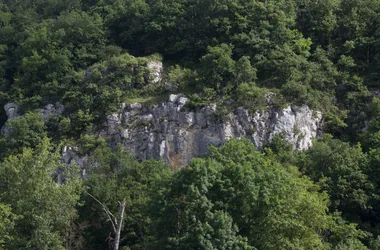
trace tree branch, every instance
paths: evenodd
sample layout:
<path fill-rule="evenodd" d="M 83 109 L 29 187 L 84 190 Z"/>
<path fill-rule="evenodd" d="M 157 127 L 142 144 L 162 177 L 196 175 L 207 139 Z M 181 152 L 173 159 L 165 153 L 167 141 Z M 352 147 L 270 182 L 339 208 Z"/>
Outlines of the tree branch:
<path fill-rule="evenodd" d="M 103 209 L 107 215 L 112 224 L 113 229 L 115 234 L 117 233 L 116 225 L 114 224 L 117 224 L 117 220 L 115 216 L 111 213 L 107 207 L 108 206 L 106 206 L 91 194 L 85 190 L 84 191 L 85 193 L 91 197 L 102 206 Z M 112 215 L 112 219 L 111 217 Z"/>

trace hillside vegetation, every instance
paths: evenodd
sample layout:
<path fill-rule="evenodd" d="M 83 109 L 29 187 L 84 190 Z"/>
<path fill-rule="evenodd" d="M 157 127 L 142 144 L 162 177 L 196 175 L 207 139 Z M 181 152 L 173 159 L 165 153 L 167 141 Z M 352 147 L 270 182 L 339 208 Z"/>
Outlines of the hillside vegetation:
<path fill-rule="evenodd" d="M 380 90 L 380 0 L 72 0 L 0 0 L 0 107 L 8 103 L 17 103 L 21 115 L 7 121 L 6 110 L 0 109 L 0 126 L 6 125 L 8 131 L 0 136 L 0 249 L 218 249 L 297 250 L 301 249 L 342 250 L 380 250 L 380 118 L 380 100 L 373 96 Z M 104 139 L 98 136 L 108 114 L 116 111 L 121 103 L 154 102 L 173 92 L 184 93 L 189 97 L 189 109 L 218 103 L 220 116 L 237 107 L 244 107 L 251 111 L 265 109 L 268 104 L 264 94 L 271 92 L 271 106 L 283 107 L 289 104 L 306 105 L 323 113 L 323 135 L 306 151 L 295 151 L 282 135 L 275 137 L 261 152 L 246 139 L 234 139 L 219 148 L 212 147 L 208 156 L 195 159 L 184 169 L 173 173 L 163 160 L 138 161 L 129 154 L 127 149 L 119 145 L 110 147 Z M 85 176 L 78 166 L 61 164 L 61 150 L 64 145 L 76 145 L 82 155 L 89 156 Z M 40 108 L 57 103 L 64 105 L 64 112 L 49 119 L 41 117 Z M 163 61 L 165 68 L 162 82 L 152 78 L 151 61 Z"/>

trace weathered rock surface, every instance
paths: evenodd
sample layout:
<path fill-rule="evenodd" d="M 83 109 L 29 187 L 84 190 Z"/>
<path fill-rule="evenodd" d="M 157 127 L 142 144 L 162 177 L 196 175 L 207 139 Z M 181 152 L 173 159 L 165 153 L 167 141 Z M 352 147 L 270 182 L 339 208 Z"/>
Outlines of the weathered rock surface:
<path fill-rule="evenodd" d="M 13 103 L 8 103 L 4 105 L 4 109 L 8 118 L 8 120 L 11 120 L 18 116 L 19 106 L 17 104 Z"/>
<path fill-rule="evenodd" d="M 80 174 L 82 178 L 87 178 L 86 169 L 86 165 L 88 161 L 88 157 L 87 155 L 83 156 L 79 154 L 79 150 L 78 147 L 72 146 L 65 146 L 62 148 L 61 155 L 61 162 L 67 166 L 68 167 L 75 166 L 75 167 L 79 166 L 81 170 Z M 66 177 L 65 176 L 65 171 L 68 171 L 64 168 L 60 167 L 51 175 L 55 178 L 57 185 L 60 185 L 64 183 Z"/>
<path fill-rule="evenodd" d="M 300 106 L 291 105 L 284 109 L 269 108 L 264 111 L 258 111 L 252 114 L 243 108 L 239 108 L 228 115 L 228 119 L 221 121 L 215 118 L 216 105 L 197 109 L 193 111 L 186 110 L 185 106 L 188 100 L 184 95 L 170 95 L 169 100 L 159 104 L 146 106 L 136 103 L 127 105 L 123 104 L 120 112 L 108 116 L 108 120 L 105 130 L 100 134 L 111 142 L 115 143 L 121 143 L 140 159 L 162 158 L 175 168 L 189 163 L 191 159 L 207 153 L 210 145 L 218 146 L 233 138 L 245 137 L 252 141 L 258 148 L 262 148 L 264 144 L 280 133 L 284 133 L 287 140 L 293 144 L 295 149 L 306 149 L 311 146 L 313 138 L 317 136 L 321 124 L 322 116 L 320 112 L 310 110 L 306 105 Z"/>
<path fill-rule="evenodd" d="M 18 116 L 19 116 L 18 111 L 19 113 L 19 107 L 17 104 L 13 103 L 8 103 L 4 105 L 4 109 L 8 119 L 7 119 L 8 121 L 12 120 Z M 8 127 L 7 124 L 5 124 L 1 127 L 0 131 L 1 135 L 3 135 L 8 136 L 10 132 Z"/>
<path fill-rule="evenodd" d="M 150 61 L 147 66 L 151 71 L 152 82 L 155 83 L 159 83 L 162 79 L 162 74 L 164 70 L 163 67 L 163 63 L 160 61 Z"/>
<path fill-rule="evenodd" d="M 239 108 L 229 114 L 225 120 L 221 121 L 216 118 L 216 105 L 190 110 L 185 107 L 188 100 L 185 96 L 172 94 L 168 101 L 153 105 L 144 105 L 140 103 L 126 104 L 121 105 L 121 110 L 117 113 L 108 115 L 106 127 L 100 134 L 111 143 L 121 143 L 140 159 L 157 159 L 162 158 L 174 168 L 189 164 L 191 159 L 208 153 L 208 148 L 212 145 L 217 146 L 221 145 L 230 139 L 243 137 L 247 138 L 259 148 L 262 148 L 264 144 L 280 133 L 284 133 L 287 140 L 292 143 L 295 149 L 308 149 L 312 143 L 312 139 L 318 135 L 321 124 L 322 116 L 320 112 L 311 110 L 307 105 L 299 106 L 291 105 L 284 109 L 268 108 L 263 111 L 258 111 L 252 114 L 247 109 Z M 75 163 L 85 170 L 87 156 L 80 156 L 75 147 L 65 147 L 62 153 L 62 162 L 68 164 Z M 40 111 L 44 119 L 48 119 L 62 113 L 64 109 L 63 104 L 48 105 Z M 18 105 L 9 102 L 4 108 L 10 120 L 18 116 Z M 9 130 L 5 125 L 2 129 L 3 134 Z"/>
<path fill-rule="evenodd" d="M 65 108 L 64 105 L 58 102 L 55 104 L 49 104 L 47 105 L 40 111 L 43 118 L 43 119 L 47 120 L 54 117 L 59 115 L 63 113 Z"/>
<path fill-rule="evenodd" d="M 54 104 L 49 104 L 44 107 L 44 108 L 40 109 L 40 113 L 42 117 L 44 120 L 48 120 L 63 113 L 65 108 L 63 107 L 65 106 L 58 102 Z M 9 121 L 15 119 L 15 118 L 20 116 L 19 112 L 20 108 L 18 104 L 13 103 L 9 103 L 5 105 L 4 104 L 4 109 L 8 118 L 7 121 Z M 0 132 L 3 135 L 8 136 L 10 132 L 8 127 L 7 124 L 4 124 L 1 129 Z"/>
<path fill-rule="evenodd" d="M 82 177 L 86 177 L 85 167 L 87 162 L 88 162 L 88 155 L 82 156 L 79 153 L 79 149 L 76 147 L 69 146 L 65 146 L 62 148 L 61 157 L 61 161 L 67 165 L 71 165 L 74 164 L 78 166 L 82 169 Z"/>
<path fill-rule="evenodd" d="M 61 159 L 63 163 L 68 164 L 76 164 L 82 168 L 84 167 L 86 162 L 88 161 L 87 157 L 80 157 L 78 151 L 80 150 L 76 147 L 68 146 L 64 146 L 62 149 L 61 155 L 62 155 Z"/>

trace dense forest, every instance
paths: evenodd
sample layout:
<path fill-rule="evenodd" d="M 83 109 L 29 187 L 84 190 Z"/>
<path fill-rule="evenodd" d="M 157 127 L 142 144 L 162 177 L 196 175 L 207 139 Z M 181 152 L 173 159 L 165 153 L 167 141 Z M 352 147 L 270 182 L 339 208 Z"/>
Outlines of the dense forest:
<path fill-rule="evenodd" d="M 8 131 L 0 136 L 0 249 L 227 249 L 288 250 L 293 249 L 380 250 L 380 100 L 373 95 L 380 91 L 380 0 L 72 0 L 0 0 L 0 108 L 8 103 L 17 103 L 21 115 L 7 122 L 6 110 L 0 109 L 0 126 L 6 125 Z M 306 105 L 323 113 L 323 132 L 308 150 L 297 151 L 279 134 L 260 151 L 247 139 L 232 139 L 221 147 L 211 147 L 209 155 L 193 159 L 189 166 L 173 172 L 163 160 L 136 160 L 122 145 L 111 145 L 97 133 L 108 115 L 115 111 L 122 102 L 145 101 L 154 102 L 174 91 L 189 96 L 189 109 L 218 103 L 219 119 L 235 107 L 244 107 L 253 111 L 267 108 L 266 93 L 272 93 L 271 106 L 282 107 L 288 104 Z M 81 153 L 89 156 L 86 178 L 82 178 L 79 166 L 62 164 L 61 148 L 70 143 L 77 145 Z M 164 61 L 166 83 L 152 81 L 147 63 L 152 60 Z M 41 116 L 39 109 L 51 103 L 61 103 L 65 108 L 64 113 L 47 120 Z M 58 169 L 65 177 L 59 183 L 55 174 Z"/>

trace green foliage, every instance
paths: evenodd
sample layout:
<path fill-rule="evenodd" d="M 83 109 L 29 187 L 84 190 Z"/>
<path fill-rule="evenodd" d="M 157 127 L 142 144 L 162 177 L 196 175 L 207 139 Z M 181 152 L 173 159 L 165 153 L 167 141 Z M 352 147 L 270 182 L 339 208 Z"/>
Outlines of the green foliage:
<path fill-rule="evenodd" d="M 374 98 L 370 106 L 369 104 L 368 111 L 369 115 L 372 119 L 369 123 L 365 124 L 368 128 L 365 132 L 359 135 L 359 138 L 363 146 L 366 150 L 380 148 L 380 127 L 379 118 L 378 120 L 380 113 L 380 100 L 376 98 Z"/>
<path fill-rule="evenodd" d="M 78 145 L 83 152 L 81 152 L 82 154 L 89 153 L 93 152 L 96 148 L 100 147 L 104 147 L 106 144 L 106 143 L 105 139 L 100 137 L 96 137 L 92 135 L 84 134 L 83 133 L 78 141 Z"/>
<path fill-rule="evenodd" d="M 93 197 L 99 200 L 110 210 L 112 214 L 117 214 L 119 207 L 118 203 L 125 198 L 127 202 L 126 209 L 126 219 L 124 222 L 122 233 L 122 239 L 123 245 L 127 245 L 132 249 L 137 249 L 146 248 L 151 240 L 148 230 L 150 226 L 151 220 L 149 214 L 149 205 L 150 201 L 159 190 L 160 182 L 166 180 L 170 175 L 170 170 L 168 166 L 162 162 L 146 161 L 140 164 L 135 160 L 120 146 L 113 152 L 109 147 L 99 147 L 94 152 L 93 156 L 90 160 L 89 168 L 89 176 L 85 183 L 86 192 L 94 197 L 84 194 L 84 204 L 82 208 L 81 221 L 89 224 L 84 233 L 87 237 L 86 248 L 89 249 L 107 248 L 107 243 L 105 240 L 111 231 L 111 225 L 102 207 Z"/>
<path fill-rule="evenodd" d="M 230 92 L 235 90 L 238 85 L 243 82 L 252 83 L 256 78 L 256 70 L 252 67 L 248 57 L 244 56 L 237 61 L 232 59 L 232 45 L 222 44 L 220 46 L 210 47 L 207 48 L 207 54 L 200 58 L 200 74 L 204 78 L 199 82 L 203 85 L 208 84 L 205 86 L 211 87 L 218 90 L 223 90 L 225 94 L 230 94 Z"/>
<path fill-rule="evenodd" d="M 197 94 L 197 93 L 190 95 L 190 98 L 189 105 L 193 107 L 202 107 L 207 106 L 213 103 L 214 102 L 217 95 L 216 91 L 212 88 L 205 87 L 202 92 L 201 94 Z"/>
<path fill-rule="evenodd" d="M 366 212 L 370 207 L 370 201 L 374 188 L 373 184 L 368 180 L 367 172 L 368 166 L 368 160 L 366 156 L 362 151 L 360 144 L 352 148 L 349 144 L 335 139 L 327 135 L 315 142 L 313 147 L 305 153 L 305 156 L 300 163 L 301 169 L 313 180 L 320 183 L 324 190 L 328 192 L 332 200 L 331 208 L 341 210 L 345 216 L 352 219 L 362 213 Z"/>
<path fill-rule="evenodd" d="M 294 152 L 293 145 L 289 142 L 286 139 L 286 135 L 287 134 L 283 133 L 276 136 L 266 145 L 265 150 L 266 154 L 269 156 L 273 155 L 277 160 L 279 162 L 283 164 L 284 165 L 290 164 L 294 164 L 295 162 L 295 156 L 296 152 Z"/>
<path fill-rule="evenodd" d="M 234 64 L 234 60 L 231 58 L 232 54 L 232 47 L 225 44 L 221 44 L 220 46 L 208 47 L 206 55 L 201 58 L 202 67 L 200 68 L 204 71 L 202 73 L 205 77 L 204 82 L 218 88 L 226 85 L 223 81 L 227 80 L 233 72 Z"/>
<path fill-rule="evenodd" d="M 305 103 L 307 101 L 307 97 L 308 93 L 307 87 L 299 83 L 294 82 L 290 82 L 281 87 L 281 93 L 289 99 L 287 100 L 297 100 L 295 101 L 299 104 Z"/>
<path fill-rule="evenodd" d="M 341 2 L 345 2 L 340 0 L 331 0 L 325 1 L 323 5 L 321 5 L 314 1 L 307 0 L 305 1 L 296 1 L 298 8 L 298 12 L 297 25 L 302 32 L 309 37 L 314 37 L 312 38 L 320 43 L 320 44 L 325 45 L 330 41 L 332 34 L 338 25 L 337 15 Z"/>
<path fill-rule="evenodd" d="M 361 242 L 370 235 L 363 231 L 356 229 L 356 224 L 348 224 L 338 216 L 335 213 L 334 217 L 336 224 L 332 226 L 334 233 L 331 238 L 332 244 L 332 249 L 353 249 L 368 250 L 368 248 Z"/>
<path fill-rule="evenodd" d="M 194 159 L 188 168 L 176 173 L 168 188 L 168 192 L 158 199 L 159 204 L 162 208 L 157 214 L 158 223 L 155 228 L 157 243 L 156 248 L 163 249 L 182 249 L 186 248 L 219 249 L 218 242 L 223 239 L 229 239 L 238 246 L 230 246 L 234 249 L 246 249 L 250 246 L 259 249 L 325 249 L 327 244 L 323 239 L 322 235 L 332 222 L 332 218 L 327 213 L 328 199 L 326 193 L 318 193 L 318 187 L 306 178 L 297 177 L 282 167 L 278 163 L 267 158 L 257 151 L 251 143 L 245 140 L 232 140 L 220 149 L 212 148 L 210 157 L 206 159 Z M 229 216 L 233 223 L 229 234 L 213 234 L 219 231 L 217 224 L 209 222 L 211 218 L 221 213 Z M 234 231 L 232 227 L 237 227 L 240 231 Z"/>
<path fill-rule="evenodd" d="M 380 240 L 378 236 L 376 239 L 371 242 L 370 247 L 371 250 L 379 249 L 380 247 Z"/>
<path fill-rule="evenodd" d="M 9 242 L 13 240 L 13 230 L 15 222 L 16 217 L 12 212 L 10 206 L 0 203 L 0 249 L 5 249 L 4 246 L 9 245 Z"/>
<path fill-rule="evenodd" d="M 251 83 L 251 84 L 243 82 L 238 86 L 237 91 L 238 100 L 239 104 L 249 107 L 252 110 L 258 110 L 263 109 L 269 104 L 267 101 L 266 95 L 268 92 L 267 90 L 262 88 L 258 87 Z"/>
<path fill-rule="evenodd" d="M 90 130 L 105 121 L 106 115 L 117 110 L 122 102 L 128 97 L 135 95 L 132 90 L 137 90 L 137 95 L 145 91 L 147 86 L 151 81 L 147 65 L 148 61 L 146 58 L 136 58 L 126 53 L 120 55 L 114 56 L 105 61 L 100 62 L 93 65 L 86 70 L 76 73 L 74 79 L 75 83 L 64 95 L 62 99 L 67 109 L 71 111 L 72 115 L 70 123 L 71 133 L 77 136 L 84 131 Z"/>
<path fill-rule="evenodd" d="M 356 115 L 365 110 L 369 95 L 365 87 L 376 85 L 377 73 L 375 60 L 377 56 L 375 27 L 378 19 L 375 14 L 379 6 L 374 0 L 367 0 L 362 3 L 355 3 L 351 1 L 329 0 L 322 6 L 311 1 L 213 1 L 209 2 L 184 0 L 156 1 L 137 0 L 112 2 L 106 1 L 99 2 L 87 1 L 79 2 L 42 0 L 35 4 L 3 3 L 1 10 L 3 14 L 1 30 L 4 37 L 0 44 L 2 72 L 0 78 L 5 78 L 0 90 L 4 94 L 1 102 L 16 101 L 32 109 L 52 101 L 60 100 L 76 111 L 85 109 L 95 117 L 91 122 L 98 123 L 105 112 L 113 112 L 126 96 L 130 98 L 149 92 L 155 94 L 161 90 L 150 86 L 145 65 L 147 60 L 168 59 L 173 66 L 167 76 L 167 82 L 179 91 L 189 87 L 193 90 L 202 92 L 205 87 L 216 91 L 213 102 L 217 99 L 243 99 L 238 88 L 243 83 L 249 84 L 252 91 L 244 87 L 245 92 L 261 93 L 255 86 L 265 89 L 277 88 L 272 92 L 281 93 L 287 102 L 308 105 L 327 112 L 332 129 L 328 131 L 341 136 L 345 118 L 337 112 L 338 102 L 342 102 L 345 107 L 338 107 Z M 239 102 L 249 108 L 262 103 L 262 98 L 249 93 L 248 102 Z M 151 56 L 146 59 L 134 58 L 126 54 L 120 55 L 124 49 L 136 55 L 149 55 L 159 52 L 162 56 Z M 353 82 L 362 82 L 361 90 L 352 88 Z M 365 20 L 361 15 L 369 16 Z"/>
<path fill-rule="evenodd" d="M 341 131 L 344 128 L 348 126 L 345 122 L 344 120 L 347 118 L 348 112 L 347 110 L 340 110 L 336 108 L 335 108 L 330 111 L 325 113 L 325 117 L 324 130 L 327 132 L 333 133 L 337 133 Z"/>
<path fill-rule="evenodd" d="M 322 2 L 310 0 L 268 0 L 264 1 L 222 0 L 122 0 L 118 1 L 68 0 L 0 0 L 0 107 L 9 102 L 18 103 L 22 108 L 23 115 L 8 121 L 4 111 L 0 108 L 0 127 L 6 123 L 5 136 L 0 136 L 0 198 L 0 248 L 9 249 L 27 248 L 50 249 L 93 249 L 106 248 L 110 224 L 98 204 L 87 195 L 83 195 L 84 206 L 80 208 L 80 218 L 73 224 L 80 186 L 79 181 L 65 171 L 67 183 L 57 187 L 50 175 L 62 167 L 45 140 L 48 135 L 58 145 L 62 139 L 78 144 L 80 154 L 91 155 L 86 183 L 89 191 L 116 213 L 120 199 L 127 198 L 127 218 L 123 230 L 122 247 L 129 249 L 255 249 L 355 249 L 378 248 L 380 217 L 379 193 L 380 103 L 369 90 L 378 90 L 380 77 L 379 50 L 380 4 L 378 0 L 326 0 Z M 217 103 L 216 119 L 224 120 L 232 109 L 240 105 L 253 112 L 270 106 L 281 107 L 288 104 L 306 105 L 323 113 L 323 131 L 332 134 L 317 141 L 311 149 L 296 154 L 282 136 L 275 137 L 266 147 L 263 155 L 246 142 L 233 141 L 221 149 L 213 149 L 210 158 L 194 160 L 189 168 L 171 176 L 162 162 L 150 161 L 139 163 L 119 148 L 108 149 L 104 140 L 95 135 L 102 127 L 108 114 L 120 111 L 120 103 L 137 101 L 154 102 L 167 95 L 165 88 L 170 91 L 189 94 L 189 107 L 202 107 Z M 47 104 L 61 102 L 66 107 L 63 114 L 44 121 L 38 110 Z M 162 83 L 152 83 L 152 73 L 148 66 L 149 61 L 163 61 L 166 67 Z M 374 238 L 329 212 L 340 211 L 343 218 L 358 224 L 360 228 L 373 234 Z"/>
<path fill-rule="evenodd" d="M 168 83 L 171 87 L 175 89 L 179 89 L 183 90 L 186 87 L 195 87 L 198 80 L 197 72 L 192 70 L 188 68 L 182 68 L 178 65 L 177 65 L 170 67 L 169 72 L 167 76 L 168 82 Z"/>
<path fill-rule="evenodd" d="M 0 178 L 1 182 L 0 193 L 0 200 L 11 208 L 11 212 L 17 216 L 17 220 L 13 222 L 15 231 L 12 235 L 13 239 L 5 242 L 5 249 L 12 249 L 27 248 L 36 249 L 64 249 L 66 231 L 76 216 L 76 211 L 75 206 L 78 204 L 81 181 L 77 178 L 74 168 L 64 172 L 68 183 L 57 185 L 51 176 L 58 168 L 63 167 L 60 163 L 59 154 L 56 152 L 51 152 L 49 141 L 45 138 L 40 145 L 34 150 L 25 148 L 22 153 L 10 156 L 0 163 Z M 10 211 L 5 210 L 7 216 L 11 216 Z"/>
<path fill-rule="evenodd" d="M 30 147 L 34 148 L 42 142 L 47 135 L 45 122 L 44 122 L 40 113 L 34 112 L 27 112 L 24 116 L 16 117 L 13 119 L 8 121 L 6 125 L 6 130 L 9 134 L 2 138 L 3 143 L 0 148 L 0 152 L 4 155 L 8 155 L 14 153 L 18 153 L 24 147 Z"/>

